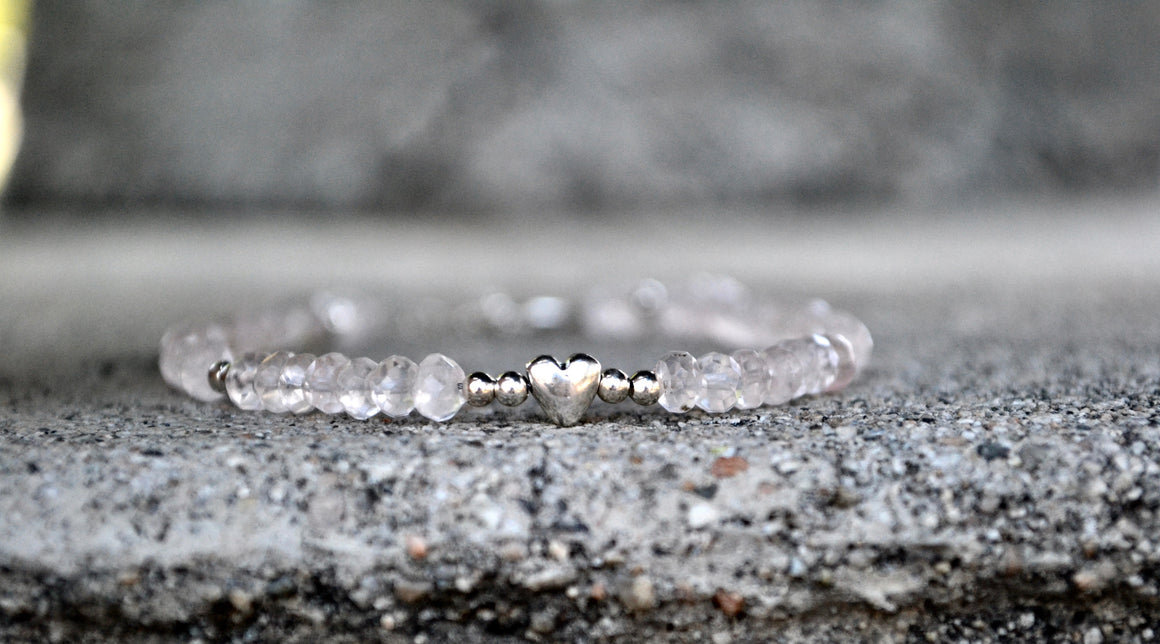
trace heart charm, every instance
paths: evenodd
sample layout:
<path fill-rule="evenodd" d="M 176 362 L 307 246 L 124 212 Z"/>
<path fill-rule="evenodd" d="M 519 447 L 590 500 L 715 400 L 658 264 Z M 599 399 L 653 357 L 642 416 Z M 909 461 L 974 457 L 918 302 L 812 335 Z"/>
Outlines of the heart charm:
<path fill-rule="evenodd" d="M 601 375 L 601 365 L 596 359 L 584 354 L 575 354 L 561 365 L 551 356 L 539 356 L 527 364 L 527 374 L 533 396 L 550 419 L 561 426 L 575 425 L 581 418 L 597 394 Z"/>

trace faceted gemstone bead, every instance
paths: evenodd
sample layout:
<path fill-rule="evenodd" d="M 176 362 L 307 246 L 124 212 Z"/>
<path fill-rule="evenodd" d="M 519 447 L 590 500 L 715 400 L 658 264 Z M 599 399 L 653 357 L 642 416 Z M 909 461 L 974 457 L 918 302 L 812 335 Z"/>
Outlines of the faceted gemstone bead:
<path fill-rule="evenodd" d="M 810 337 L 814 354 L 814 363 L 816 371 L 816 382 L 808 393 L 817 394 L 826 391 L 836 378 L 839 364 L 839 357 L 828 337 L 816 334 Z"/>
<path fill-rule="evenodd" d="M 820 379 L 820 365 L 818 361 L 819 356 L 815 349 L 813 341 L 808 337 L 803 337 L 779 342 L 778 345 L 793 353 L 798 360 L 801 366 L 799 385 L 792 398 L 797 398 L 811 393 L 818 390 Z"/>
<path fill-rule="evenodd" d="M 789 401 L 796 397 L 801 384 L 802 367 L 800 361 L 794 353 L 779 343 L 764 350 L 761 354 L 766 363 L 767 375 L 769 382 L 765 404 L 770 405 L 779 405 Z"/>
<path fill-rule="evenodd" d="M 267 355 L 250 352 L 245 354 L 239 359 L 232 363 L 226 378 L 226 387 L 228 396 L 235 406 L 244 410 L 253 411 L 262 410 L 262 402 L 254 388 L 254 381 L 259 365 Z"/>
<path fill-rule="evenodd" d="M 282 406 L 292 413 L 301 414 L 311 411 L 312 407 L 307 397 L 304 387 L 307 371 L 316 357 L 310 354 L 294 354 L 284 363 L 279 379 L 278 390 L 282 400 Z"/>
<path fill-rule="evenodd" d="M 738 394 L 736 407 L 740 409 L 753 409 L 765 404 L 769 388 L 770 380 L 765 359 L 759 352 L 751 349 L 736 350 L 732 355 L 740 370 L 740 378 L 737 390 Z"/>
<path fill-rule="evenodd" d="M 450 358 L 438 353 L 429 355 L 419 364 L 413 391 L 415 407 L 424 417 L 441 422 L 452 418 L 466 401 L 463 386 L 466 376 L 464 370 Z"/>
<path fill-rule="evenodd" d="M 658 401 L 660 405 L 670 412 L 686 412 L 694 408 L 701 395 L 703 384 L 701 380 L 701 371 L 695 358 L 687 352 L 671 352 L 663 357 L 657 362 L 654 372 L 660 384 L 661 393 Z"/>
<path fill-rule="evenodd" d="M 854 357 L 854 351 L 851 343 L 844 335 L 830 334 L 826 336 L 831 344 L 837 359 L 837 365 L 834 379 L 827 388 L 826 392 L 834 392 L 843 389 L 850 384 L 857 374 L 857 368 Z"/>
<path fill-rule="evenodd" d="M 779 344 L 792 351 L 802 364 L 802 381 L 794 397 L 821 393 L 831 384 L 837 375 L 838 357 L 831 344 L 824 336 L 815 334 L 810 336 L 787 341 Z"/>
<path fill-rule="evenodd" d="M 369 375 L 372 399 L 384 414 L 394 418 L 406 417 L 415 407 L 413 391 L 417 376 L 418 366 L 414 361 L 402 356 L 392 355 L 381 362 Z"/>
<path fill-rule="evenodd" d="M 701 372 L 701 391 L 696 405 L 709 413 L 722 413 L 732 408 L 737 403 L 741 374 L 739 364 L 732 356 L 718 352 L 710 352 L 699 358 L 698 362 Z"/>
<path fill-rule="evenodd" d="M 163 378 L 170 385 L 201 401 L 214 401 L 222 398 L 223 394 L 213 389 L 209 383 L 208 374 L 211 367 L 220 360 L 232 360 L 226 332 L 220 325 L 212 324 L 203 327 L 191 326 L 177 327 L 166 332 L 161 341 L 159 365 Z"/>
<path fill-rule="evenodd" d="M 372 397 L 369 376 L 378 366 L 373 360 L 365 357 L 359 357 L 352 360 L 337 373 L 335 377 L 336 385 L 339 391 L 339 399 L 346 413 L 353 418 L 362 420 L 372 417 L 380 411 Z"/>
<path fill-rule="evenodd" d="M 180 377 L 182 356 L 181 351 L 181 346 L 185 338 L 193 333 L 192 327 L 187 325 L 168 328 L 161 339 L 159 350 L 159 369 L 164 381 L 173 388 L 181 389 L 181 381 Z"/>
<path fill-rule="evenodd" d="M 345 367 L 351 361 L 341 353 L 332 352 L 321 356 L 315 359 L 307 370 L 304 388 L 308 400 L 313 407 L 325 413 L 334 414 L 344 411 L 344 407 L 339 399 L 339 389 L 336 377 L 339 371 Z"/>
<path fill-rule="evenodd" d="M 270 354 L 259 366 L 254 379 L 254 388 L 261 401 L 264 410 L 276 413 L 282 413 L 289 410 L 284 404 L 279 387 L 279 382 L 283 367 L 293 354 L 283 351 Z"/>
<path fill-rule="evenodd" d="M 858 374 L 869 365 L 874 344 L 869 329 L 862 322 L 852 315 L 843 311 L 832 311 L 824 318 L 827 335 L 839 335 L 845 338 L 851 345 L 854 365 Z"/>

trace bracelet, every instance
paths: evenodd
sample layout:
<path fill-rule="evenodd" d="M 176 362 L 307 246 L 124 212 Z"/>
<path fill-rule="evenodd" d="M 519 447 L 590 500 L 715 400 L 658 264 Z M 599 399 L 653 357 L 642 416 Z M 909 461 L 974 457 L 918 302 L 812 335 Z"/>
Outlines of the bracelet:
<path fill-rule="evenodd" d="M 728 277 L 700 277 L 679 290 L 648 279 L 623 294 L 595 291 L 577 304 L 561 297 L 543 296 L 517 301 L 506 294 L 492 294 L 458 307 L 435 307 L 426 319 L 407 318 L 408 307 L 387 308 L 387 299 L 321 293 L 309 305 L 240 316 L 228 323 L 184 324 L 168 329 L 161 340 L 159 366 L 166 383 L 203 402 L 227 398 L 239 409 L 301 414 L 314 410 L 363 420 L 381 413 L 397 420 L 414 412 L 439 423 L 453 418 L 465 404 L 476 407 L 490 405 L 519 406 L 531 395 L 551 421 L 563 427 L 578 423 L 596 398 L 613 405 L 628 400 L 643 406 L 658 404 L 669 412 L 682 413 L 698 408 L 711 413 L 781 404 L 799 397 L 842 390 L 867 366 L 874 343 L 865 324 L 819 299 L 793 309 L 755 298 L 739 283 Z M 667 352 L 651 368 L 629 375 L 619 368 L 604 369 L 594 357 L 580 352 L 561 362 L 549 355 L 536 356 L 520 371 L 507 371 L 495 377 L 483 372 L 466 373 L 455 360 L 436 352 L 417 362 L 396 354 L 379 361 L 332 351 L 318 355 L 289 352 L 284 347 L 362 338 L 376 325 L 400 334 L 407 326 L 440 333 L 474 327 L 492 339 L 571 330 L 589 338 L 635 343 L 658 338 L 707 342 L 733 351 L 708 351 L 698 358 L 686 351 Z"/>

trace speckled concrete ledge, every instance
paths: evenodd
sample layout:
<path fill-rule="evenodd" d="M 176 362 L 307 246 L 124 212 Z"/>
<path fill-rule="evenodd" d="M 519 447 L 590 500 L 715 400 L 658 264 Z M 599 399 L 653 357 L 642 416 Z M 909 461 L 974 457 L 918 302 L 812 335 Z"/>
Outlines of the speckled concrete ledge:
<path fill-rule="evenodd" d="M 878 343 L 875 365 L 849 392 L 780 408 L 715 416 L 616 411 L 567 429 L 537 422 L 534 416 L 467 416 L 445 425 L 253 414 L 185 399 L 163 386 L 152 361 L 159 328 L 191 308 L 182 297 L 157 300 L 157 292 L 184 293 L 199 286 L 142 280 L 136 288 L 109 286 L 103 299 L 80 296 L 91 276 L 67 280 L 52 293 L 10 284 L 1 292 L 0 341 L 13 358 L 0 369 L 0 639 L 7 641 L 667 641 L 999 641 L 1148 641 L 1160 622 L 1160 274 L 1126 276 L 1094 268 L 1081 280 L 1071 273 L 1005 282 L 976 275 L 969 281 L 819 290 L 867 319 Z M 237 293 L 206 297 L 203 306 L 228 308 Z M 14 260 L 35 256 L 33 235 Z"/>

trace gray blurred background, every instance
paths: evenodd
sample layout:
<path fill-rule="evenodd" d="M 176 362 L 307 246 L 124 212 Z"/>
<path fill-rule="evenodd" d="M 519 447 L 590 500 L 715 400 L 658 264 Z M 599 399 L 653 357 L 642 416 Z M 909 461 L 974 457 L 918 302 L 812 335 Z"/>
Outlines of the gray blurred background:
<path fill-rule="evenodd" d="M 24 91 L 25 139 L 5 197 L 12 215 L 54 205 L 72 208 L 137 206 L 203 209 L 303 209 L 449 213 L 624 210 L 715 205 L 748 208 L 856 203 L 962 204 L 1003 195 L 1061 196 L 1082 193 L 1156 193 L 1160 170 L 1160 2 L 753 2 L 442 1 L 238 2 L 55 0 L 35 4 Z"/>

